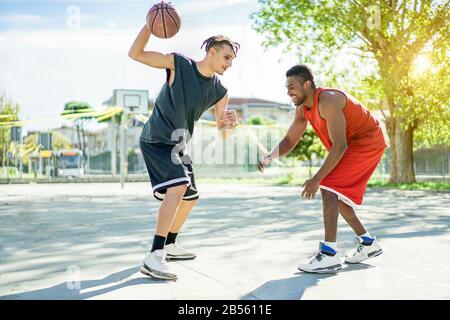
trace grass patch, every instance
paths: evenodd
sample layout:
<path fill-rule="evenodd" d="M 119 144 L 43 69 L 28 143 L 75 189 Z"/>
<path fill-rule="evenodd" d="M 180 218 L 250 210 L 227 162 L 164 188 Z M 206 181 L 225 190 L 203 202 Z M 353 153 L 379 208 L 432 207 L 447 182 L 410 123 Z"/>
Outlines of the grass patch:
<path fill-rule="evenodd" d="M 450 190 L 450 182 L 418 182 L 410 184 L 401 184 L 391 183 L 387 181 L 383 180 L 370 180 L 367 187 L 387 188 L 405 190 L 430 190 L 437 191 Z"/>
<path fill-rule="evenodd" d="M 222 184 L 246 184 L 267 185 L 271 185 L 276 184 L 274 179 L 254 178 L 248 177 L 244 178 L 230 177 L 201 177 L 195 180 L 199 182 L 199 183 Z"/>
<path fill-rule="evenodd" d="M 295 174 L 288 174 L 280 177 L 275 178 L 253 177 L 246 177 L 242 178 L 234 177 L 201 177 L 197 179 L 199 183 L 224 184 L 243 184 L 266 185 L 276 185 L 293 186 L 297 186 L 302 185 L 305 180 L 304 178 L 298 178 L 293 175 Z"/>
<path fill-rule="evenodd" d="M 266 185 L 295 186 L 301 186 L 307 178 L 296 177 L 292 174 L 288 174 L 277 178 L 247 177 L 243 178 L 229 177 L 206 177 L 197 179 L 200 183 L 223 184 L 243 184 Z M 450 191 L 450 182 L 442 181 L 444 182 L 419 182 L 411 184 L 398 184 L 390 183 L 386 180 L 379 180 L 373 179 L 368 182 L 368 188 L 381 188 L 405 190 L 419 190 L 442 191 Z"/>

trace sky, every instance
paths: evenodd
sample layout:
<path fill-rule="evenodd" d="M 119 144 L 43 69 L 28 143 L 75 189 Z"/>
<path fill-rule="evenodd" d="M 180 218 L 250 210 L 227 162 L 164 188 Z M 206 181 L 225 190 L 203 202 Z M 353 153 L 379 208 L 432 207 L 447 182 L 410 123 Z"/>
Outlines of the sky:
<path fill-rule="evenodd" d="M 124 1 L 115 0 L 65 1 L 8 1 L 0 0 L 0 90 L 19 103 L 21 120 L 28 120 L 25 130 L 44 130 L 60 126 L 62 122 L 59 115 L 67 101 L 74 100 L 89 102 L 95 109 L 104 109 L 102 103 L 112 95 L 113 89 L 147 89 L 151 98 L 155 98 L 165 79 L 165 71 L 151 68 L 130 59 L 127 54 L 132 43 L 145 22 L 146 14 L 153 1 L 132 0 Z M 204 52 L 200 48 L 203 41 L 211 35 L 224 34 L 241 44 L 241 49 L 231 68 L 221 78 L 231 97 L 252 97 L 285 103 L 289 103 L 285 88 L 285 72 L 289 67 L 298 62 L 294 54 L 284 54 L 281 48 L 264 49 L 261 45 L 263 38 L 252 29 L 252 22 L 249 15 L 258 9 L 258 1 L 252 0 L 172 0 L 172 4 L 178 9 L 182 18 L 181 31 L 170 40 L 151 37 L 147 49 L 165 53 L 179 52 L 198 61 L 203 58 Z"/>

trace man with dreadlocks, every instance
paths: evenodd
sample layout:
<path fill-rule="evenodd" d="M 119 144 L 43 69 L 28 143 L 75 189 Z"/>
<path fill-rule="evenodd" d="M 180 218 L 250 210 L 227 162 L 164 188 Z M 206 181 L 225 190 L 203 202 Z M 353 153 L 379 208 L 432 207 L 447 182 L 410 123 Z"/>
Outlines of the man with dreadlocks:
<path fill-rule="evenodd" d="M 231 66 L 239 48 L 239 44 L 226 37 L 220 35 L 211 37 L 204 41 L 201 48 L 205 47 L 206 55 L 202 60 L 197 62 L 178 53 L 163 54 L 155 51 L 143 51 L 152 33 L 145 24 L 129 50 L 129 55 L 132 59 L 152 67 L 166 70 L 166 80 L 155 102 L 154 109 L 140 136 L 140 146 L 149 174 L 154 197 L 162 202 L 159 211 L 156 230 L 151 250 L 145 258 L 140 269 L 143 274 L 156 278 L 176 281 L 177 277 L 171 270 L 165 259 L 192 259 L 196 256 L 177 245 L 176 238 L 187 217 L 199 198 L 197 189 L 195 184 L 191 159 L 185 152 L 184 148 L 193 133 L 194 124 L 206 110 L 215 105 L 215 115 L 218 129 L 222 138 L 226 139 L 237 124 L 236 112 L 227 110 L 228 100 L 227 89 L 222 85 L 216 74 L 222 75 Z"/>

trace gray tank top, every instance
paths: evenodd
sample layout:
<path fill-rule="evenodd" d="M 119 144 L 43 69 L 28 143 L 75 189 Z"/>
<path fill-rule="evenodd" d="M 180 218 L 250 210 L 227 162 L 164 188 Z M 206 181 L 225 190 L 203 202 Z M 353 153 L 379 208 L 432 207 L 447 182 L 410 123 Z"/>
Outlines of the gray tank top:
<path fill-rule="evenodd" d="M 168 83 L 171 71 L 166 68 L 167 78 L 155 102 L 155 105 L 151 116 L 145 125 L 141 134 L 140 140 L 147 143 L 161 143 L 173 145 L 177 144 L 181 142 L 187 143 L 193 132 L 195 123 L 207 109 L 214 105 L 225 96 L 227 90 L 221 83 L 216 75 L 210 78 L 203 76 L 198 70 L 195 61 L 178 53 L 174 53 L 175 77 L 171 87 Z M 183 131 L 187 134 L 183 137 L 179 136 Z"/>

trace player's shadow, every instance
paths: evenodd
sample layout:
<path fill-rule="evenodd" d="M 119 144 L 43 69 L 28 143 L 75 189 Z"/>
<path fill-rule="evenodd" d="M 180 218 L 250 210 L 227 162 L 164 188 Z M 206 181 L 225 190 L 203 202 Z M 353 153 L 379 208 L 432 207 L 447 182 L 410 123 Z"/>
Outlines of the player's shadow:
<path fill-rule="evenodd" d="M 322 280 L 337 276 L 341 273 L 367 269 L 375 266 L 361 263 L 362 264 L 344 265 L 344 267 L 339 273 L 321 274 L 304 273 L 300 271 L 295 273 L 295 276 L 287 278 L 269 281 L 241 297 L 240 299 L 247 300 L 301 300 L 306 289 L 318 285 Z"/>
<path fill-rule="evenodd" d="M 0 296 L 0 300 L 82 300 L 91 298 L 105 294 L 126 287 L 140 285 L 147 285 L 168 282 L 164 280 L 149 279 L 148 277 L 144 276 L 137 278 L 134 277 L 124 282 L 121 282 L 139 272 L 139 266 L 135 266 L 109 275 L 102 279 L 80 281 L 79 284 L 64 282 L 51 287 L 39 289 L 31 291 L 8 295 L 4 296 Z M 100 289 L 95 290 L 96 286 Z"/>

